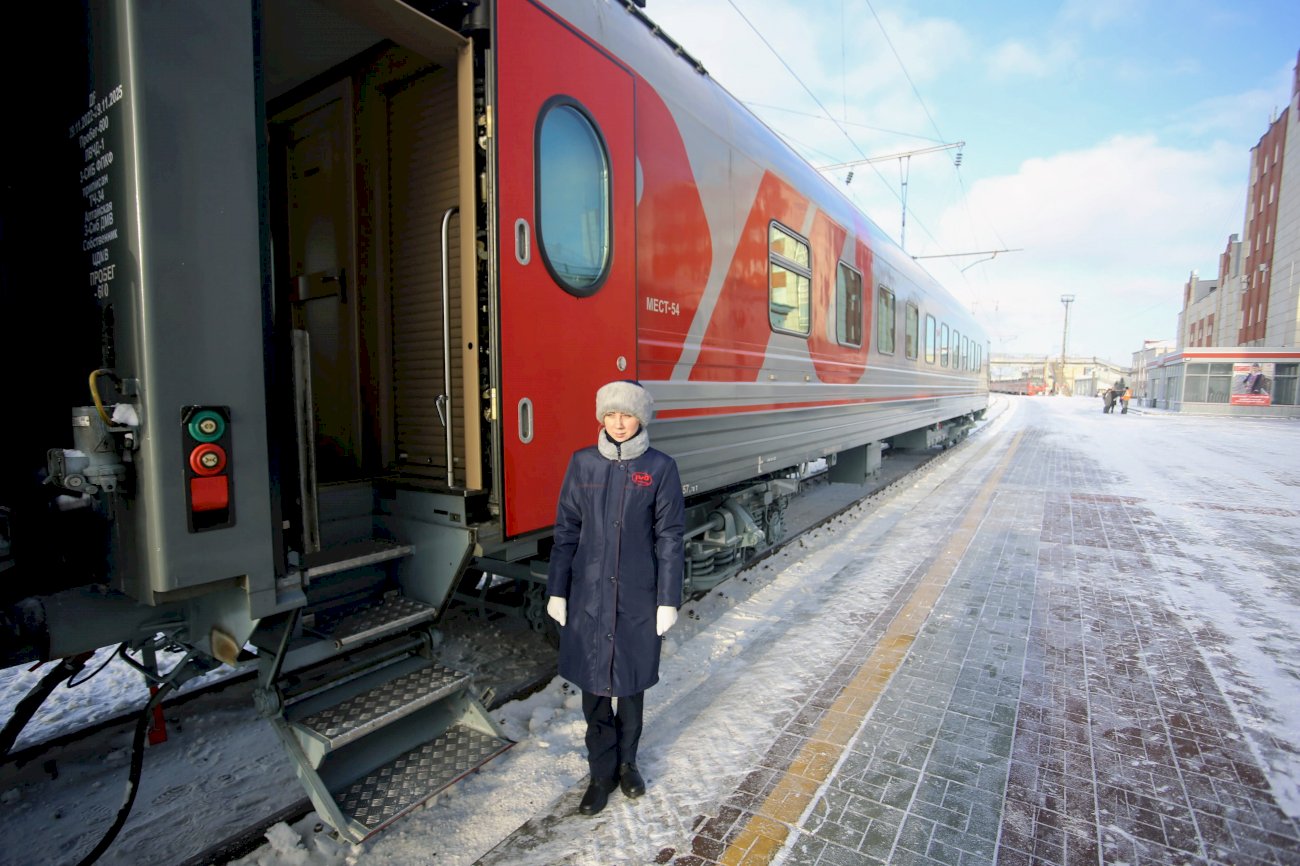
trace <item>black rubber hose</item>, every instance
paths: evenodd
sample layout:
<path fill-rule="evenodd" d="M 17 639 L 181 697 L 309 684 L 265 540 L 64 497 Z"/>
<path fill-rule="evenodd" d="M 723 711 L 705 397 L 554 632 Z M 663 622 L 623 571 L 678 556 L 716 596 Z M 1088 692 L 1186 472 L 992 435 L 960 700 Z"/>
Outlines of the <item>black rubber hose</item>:
<path fill-rule="evenodd" d="M 163 683 L 151 697 L 139 716 L 134 734 L 130 770 L 127 790 L 125 798 L 112 825 L 91 852 L 78 862 L 77 866 L 90 866 L 109 848 L 126 822 L 132 809 L 137 792 L 143 764 L 144 743 L 154 709 L 162 699 L 172 688 L 171 683 Z"/>
<path fill-rule="evenodd" d="M 9 753 L 17 738 L 38 709 L 59 684 L 81 672 L 94 653 L 89 652 L 73 656 L 65 657 L 52 669 L 17 703 L 9 720 L 0 734 L 0 762 L 8 757 Z"/>

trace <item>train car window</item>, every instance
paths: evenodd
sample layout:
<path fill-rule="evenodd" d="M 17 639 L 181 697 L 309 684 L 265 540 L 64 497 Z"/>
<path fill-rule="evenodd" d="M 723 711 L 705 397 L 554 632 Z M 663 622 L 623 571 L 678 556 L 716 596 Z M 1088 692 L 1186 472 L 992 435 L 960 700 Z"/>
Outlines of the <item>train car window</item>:
<path fill-rule="evenodd" d="M 883 354 L 895 354 L 895 334 L 896 326 L 895 297 L 893 291 L 884 286 L 878 286 L 877 291 L 876 313 L 877 323 L 877 350 Z"/>
<path fill-rule="evenodd" d="M 907 303 L 905 310 L 905 354 L 908 359 L 915 360 L 918 356 L 919 324 L 919 310 L 913 303 Z"/>
<path fill-rule="evenodd" d="M 811 274 L 809 245 L 806 241 L 774 222 L 770 225 L 769 244 L 769 320 L 773 330 L 807 336 L 810 332 Z"/>
<path fill-rule="evenodd" d="M 936 359 L 937 325 L 935 318 L 927 313 L 926 320 L 925 347 L 925 359 L 927 363 L 934 364 Z"/>
<path fill-rule="evenodd" d="M 538 216 L 537 241 L 546 268 L 556 282 L 573 296 L 586 297 L 598 291 L 608 274 L 612 256 L 611 173 L 607 147 L 593 119 L 572 99 L 561 97 L 549 100 L 540 113 L 536 138 L 537 192 Z"/>
<path fill-rule="evenodd" d="M 957 370 L 961 369 L 961 337 L 959 332 L 953 328 L 951 340 L 951 352 L 949 356 L 949 364 L 952 369 Z"/>
<path fill-rule="evenodd" d="M 949 326 L 943 323 L 940 330 L 940 340 L 939 344 L 940 352 L 940 366 L 946 367 L 949 366 Z"/>
<path fill-rule="evenodd" d="M 960 368 L 963 370 L 970 370 L 970 346 L 969 339 L 965 336 L 962 337 L 962 351 Z"/>
<path fill-rule="evenodd" d="M 862 345 L 862 275 L 842 262 L 838 264 L 837 277 L 836 297 L 837 317 L 837 339 L 840 344 L 858 347 Z"/>

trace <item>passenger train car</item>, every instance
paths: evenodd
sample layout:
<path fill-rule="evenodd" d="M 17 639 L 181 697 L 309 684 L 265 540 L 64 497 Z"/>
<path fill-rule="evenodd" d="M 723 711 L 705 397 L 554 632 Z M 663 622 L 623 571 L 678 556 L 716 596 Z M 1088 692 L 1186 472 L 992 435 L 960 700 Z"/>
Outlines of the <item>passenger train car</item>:
<path fill-rule="evenodd" d="M 638 379 L 656 399 L 651 441 L 678 461 L 688 505 L 688 590 L 703 592 L 782 534 L 782 514 L 804 464 L 825 458 L 834 480 L 862 482 L 878 467 L 882 448 L 937 448 L 959 440 L 988 405 L 987 341 L 965 309 L 826 180 L 724 90 L 636 4 L 596 0 L 255 0 L 245 3 L 91 0 L 46 26 L 17 77 L 42 90 L 24 137 L 33 161 L 5 203 L 5 366 L 22 374 L 12 396 L 31 418 L 3 452 L 4 662 L 65 658 L 120 642 L 156 685 L 169 689 L 203 669 L 255 655 L 260 669 L 258 705 L 279 731 L 320 814 L 351 839 L 365 837 L 507 746 L 466 678 L 439 663 L 433 629 L 461 585 L 505 582 L 522 589 L 525 614 L 543 628 L 544 578 L 556 497 L 570 453 L 595 441 L 594 391 L 612 379 Z M 19 347 L 39 323 L 52 323 L 39 374 Z M 175 669 L 158 671 L 163 648 L 188 654 Z"/>

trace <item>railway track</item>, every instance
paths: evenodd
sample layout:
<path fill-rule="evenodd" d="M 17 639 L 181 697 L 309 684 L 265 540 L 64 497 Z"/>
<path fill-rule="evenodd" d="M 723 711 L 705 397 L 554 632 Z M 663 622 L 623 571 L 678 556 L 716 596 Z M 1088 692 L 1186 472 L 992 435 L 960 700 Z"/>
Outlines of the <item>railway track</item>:
<path fill-rule="evenodd" d="M 440 649 L 475 674 L 475 680 L 490 697 L 484 702 L 491 711 L 550 682 L 554 676 L 554 653 L 543 637 L 530 630 L 522 619 L 497 618 L 486 624 L 466 606 L 450 611 L 439 629 L 448 636 Z M 0 768 L 0 792 L 24 785 L 30 792 L 42 784 L 54 784 L 60 775 L 60 765 L 82 762 L 89 755 L 115 753 L 129 737 L 140 710 L 134 709 L 14 751 Z M 889 454 L 876 481 L 864 486 L 831 485 L 815 475 L 808 478 L 803 492 L 787 508 L 787 536 L 745 565 L 750 568 L 863 501 L 886 494 L 894 486 L 907 482 L 909 474 L 946 453 L 934 452 Z M 172 697 L 163 707 L 169 730 L 183 730 L 191 721 L 227 713 L 236 725 L 260 724 L 251 699 L 256 682 L 256 669 L 251 666 Z M 249 854 L 265 843 L 267 830 L 280 822 L 295 823 L 313 810 L 289 771 L 288 786 L 269 802 L 265 815 L 242 823 L 224 838 L 176 862 L 189 866 L 226 863 Z M 143 774 L 169 777 L 178 771 L 173 766 L 158 766 L 151 755 L 146 755 Z M 90 840 L 97 838 L 101 828 L 87 824 L 82 834 Z M 138 812 L 148 811 L 151 804 L 140 800 L 135 807 Z M 186 787 L 201 790 L 204 786 L 179 784 L 168 790 Z M 103 862 L 113 862 L 111 847 Z M 275 740 L 269 730 L 265 738 Z"/>

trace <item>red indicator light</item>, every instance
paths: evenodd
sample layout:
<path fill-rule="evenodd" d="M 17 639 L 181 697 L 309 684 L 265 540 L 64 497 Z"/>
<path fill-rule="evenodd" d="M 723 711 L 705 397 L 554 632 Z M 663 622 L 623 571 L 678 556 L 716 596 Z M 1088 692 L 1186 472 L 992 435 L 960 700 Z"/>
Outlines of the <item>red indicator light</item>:
<path fill-rule="evenodd" d="M 225 451 L 218 445 L 211 443 L 205 443 L 191 450 L 189 462 L 191 469 L 199 476 L 214 476 L 224 470 L 227 460 Z"/>

